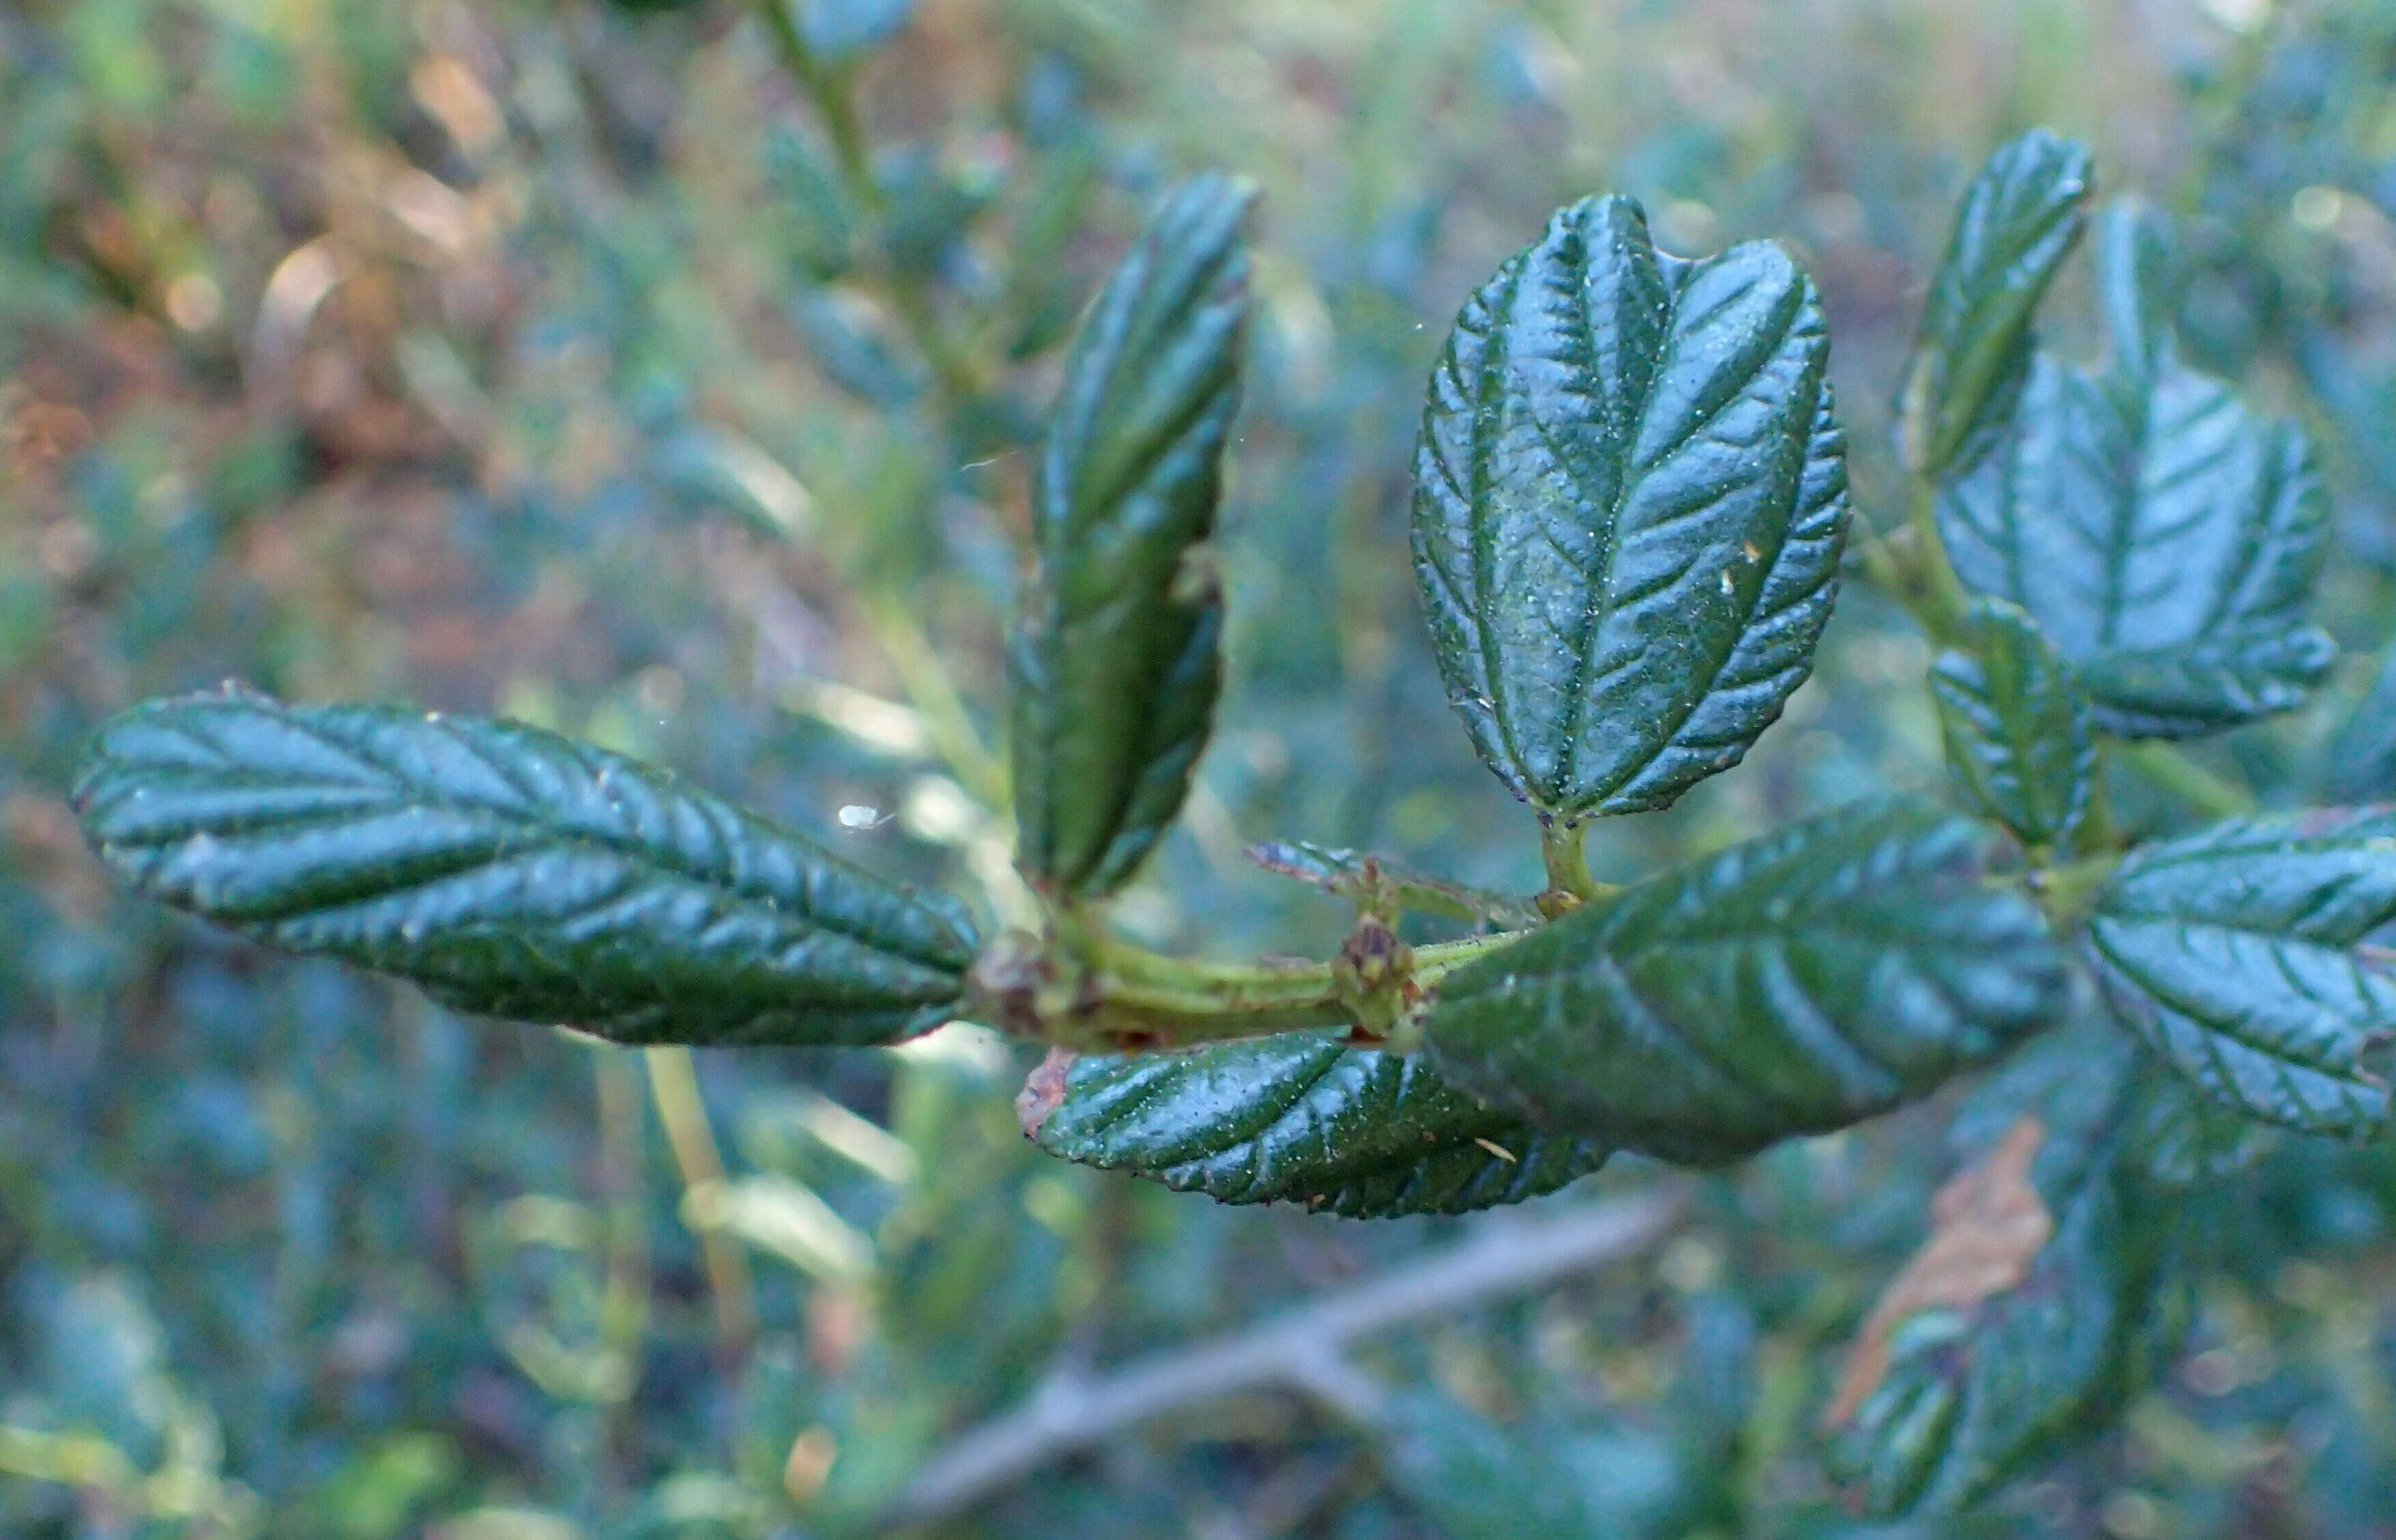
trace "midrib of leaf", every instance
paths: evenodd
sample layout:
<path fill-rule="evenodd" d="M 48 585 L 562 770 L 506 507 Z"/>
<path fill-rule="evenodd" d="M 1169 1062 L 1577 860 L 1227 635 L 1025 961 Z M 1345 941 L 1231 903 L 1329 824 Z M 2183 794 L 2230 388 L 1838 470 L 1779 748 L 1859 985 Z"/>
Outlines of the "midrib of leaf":
<path fill-rule="evenodd" d="M 1138 453 L 1125 460 L 1120 472 L 1099 487 L 1083 488 L 1076 481 L 1060 490 L 1070 510 L 1090 509 L 1086 518 L 1070 514 L 1059 522 L 1059 544 L 1085 538 L 1136 488 L 1146 483 L 1156 468 L 1182 440 L 1196 421 L 1218 405 L 1228 369 L 1212 370 L 1205 390 L 1192 392 L 1183 407 L 1165 419 L 1156 431 L 1146 436 Z M 1085 455 L 1093 433 L 1087 431 L 1075 434 Z M 1111 386 L 1118 371 L 1110 369 L 1108 383 Z"/>
<path fill-rule="evenodd" d="M 896 938 L 877 937 L 815 912 L 801 902 L 792 901 L 721 872 L 703 872 L 684 863 L 679 855 L 601 830 L 544 821 L 538 815 L 539 796 L 487 750 L 445 720 L 427 716 L 422 722 L 486 767 L 528 804 L 520 808 L 459 796 L 423 785 L 366 748 L 343 741 L 296 710 L 275 719 L 379 778 L 388 811 L 406 812 L 411 805 L 434 807 L 467 818 L 496 820 L 509 827 L 486 850 L 435 874 L 372 887 L 258 918 L 264 923 L 278 923 L 372 898 L 413 891 L 547 844 L 577 847 L 607 855 L 794 918 L 872 951 L 891 953 L 937 971 L 953 971 L 953 962 L 908 949 Z M 691 800 L 729 867 L 737 867 L 718 815 L 702 795 Z M 189 726 L 175 724 L 170 729 L 221 762 L 227 751 Z M 206 773 L 236 775 L 255 783 L 292 786 L 296 777 L 236 769 Z M 268 832 L 297 826 L 284 819 L 260 819 L 239 826 L 239 832 Z M 596 784 L 614 772 L 608 767 L 592 768 L 574 757 Z M 297 779 L 297 784 L 348 789 L 344 781 Z M 176 842 L 171 836 L 145 843 L 148 849 Z"/>
<path fill-rule="evenodd" d="M 1596 633 L 1605 615 L 1660 592 L 1685 574 L 1686 566 L 1660 578 L 1653 590 L 1625 595 L 1614 591 L 1614 565 L 1624 510 L 1657 470 L 1672 459 L 1743 396 L 1758 369 L 1777 355 L 1806 297 L 1803 280 L 1789 285 L 1770 319 L 1772 344 L 1755 351 L 1760 363 L 1701 408 L 1671 441 L 1635 462 L 1630 456 L 1655 405 L 1657 383 L 1670 373 L 1682 338 L 1756 287 L 1753 275 L 1687 323 L 1679 302 L 1694 272 L 1724 259 L 1719 258 L 1684 264 L 1664 275 L 1671 306 L 1661 356 L 1644 380 L 1640 396 L 1620 436 L 1623 466 L 1604 524 L 1591 593 L 1576 634 L 1560 735 L 1564 757 L 1554 795 L 1563 801 L 1577 774 Z M 1653 732 L 1642 737 L 1650 749 L 1639 766 L 1622 777 L 1628 786 L 1670 745 L 1697 710 L 1714 695 L 1722 675 L 1751 628 L 1799 510 L 1819 409 L 1819 373 L 1808 369 L 1814 386 L 1800 431 L 1804 445 L 1789 489 L 1789 516 L 1767 535 L 1771 548 L 1750 564 L 1755 576 L 1736 627 L 1722 628 L 1721 642 L 1706 653 L 1710 662 L 1703 687 L 1686 692 Z M 1583 285 L 1576 312 L 1594 346 L 1595 328 Z M 1700 517 L 1714 505 L 1708 502 L 1645 532 Z M 1624 669 L 1636 667 L 1637 658 L 1625 660 Z"/>
<path fill-rule="evenodd" d="M 1613 602 L 1612 575 L 1623 509 L 1633 487 L 1644 481 L 1647 468 L 1633 466 L 1630 454 L 1653 399 L 1656 382 L 1664 373 L 1668 357 L 1644 373 L 1637 404 L 1622 413 L 1628 421 L 1605 425 L 1613 431 L 1615 496 L 1604 512 L 1588 588 L 1575 631 L 1559 736 L 1563 754 L 1550 792 L 1558 803 L 1568 799 L 1579 767 L 1579 735 L 1596 637 Z M 1599 379 L 1600 339 L 1587 278 L 1591 263 L 1587 236 L 1576 230 L 1573 239 L 1579 259 L 1572 265 L 1574 334 L 1583 349 L 1579 362 L 1585 378 L 1593 383 Z M 1543 445 L 1571 474 L 1575 460 L 1559 455 L 1541 415 L 1534 408 L 1527 412 Z M 1604 398 L 1592 391 L 1592 405 Z"/>
<path fill-rule="evenodd" d="M 2138 471 L 2151 432 L 2154 398 L 2151 389 L 2145 392 L 2136 414 L 2123 412 L 2111 386 L 2127 381 L 2100 381 L 2078 370 L 2125 427 L 2125 443 L 2109 467 L 2110 489 L 2115 493 L 2102 568 L 2102 601 L 2099 607 L 2098 646 L 2110 649 L 2119 645 L 2119 629 L 2126 604 L 2125 589 L 2130 557 L 2139 541 L 2138 512 L 2144 494 Z"/>

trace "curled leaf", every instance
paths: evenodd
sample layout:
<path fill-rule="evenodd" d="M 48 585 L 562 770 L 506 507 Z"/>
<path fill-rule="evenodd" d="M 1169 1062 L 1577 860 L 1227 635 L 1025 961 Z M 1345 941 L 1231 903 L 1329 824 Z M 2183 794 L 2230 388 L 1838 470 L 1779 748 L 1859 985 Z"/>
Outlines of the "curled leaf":
<path fill-rule="evenodd" d="M 1038 561 L 1011 650 L 1015 800 L 1021 866 L 1037 884 L 1058 891 L 1103 895 L 1127 881 L 1179 809 L 1210 732 L 1220 679 L 1221 588 L 1209 551 L 1220 493 L 1222 454 L 1238 404 L 1240 352 L 1250 306 L 1244 226 L 1252 195 L 1244 185 L 1211 175 L 1188 181 L 1167 196 L 1075 334 L 1053 421 L 1037 462 L 1032 513 Z"/>
<path fill-rule="evenodd" d="M 1945 255 L 1931 286 L 1898 403 L 1900 447 L 1907 465 L 1919 473 L 1935 477 L 1971 461 L 2003 427 L 2028 375 L 2033 314 L 2057 270 L 2080 237 L 2092 185 L 2092 162 L 2085 147 L 2036 128 L 1997 150 L 1962 198 Z"/>

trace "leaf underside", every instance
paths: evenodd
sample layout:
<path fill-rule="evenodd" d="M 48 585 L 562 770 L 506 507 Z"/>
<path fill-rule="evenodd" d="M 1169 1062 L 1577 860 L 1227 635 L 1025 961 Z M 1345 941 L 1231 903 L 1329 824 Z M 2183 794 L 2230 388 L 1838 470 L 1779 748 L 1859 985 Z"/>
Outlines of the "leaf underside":
<path fill-rule="evenodd" d="M 1937 515 L 1951 561 L 1965 585 L 2026 609 L 2073 669 L 2103 730 L 2129 737 L 2189 737 L 2235 725 L 2298 705 L 2329 666 L 2335 645 L 2301 616 L 2322 561 L 2326 499 L 2302 431 L 2254 415 L 2226 384 L 2180 365 L 2151 302 L 2136 285 L 2157 263 L 2135 252 L 2108 249 L 2113 351 L 2102 368 L 2080 368 L 2041 353 L 2031 365 L 2007 432 L 1976 466 L 1940 486 Z M 2155 240 L 2140 219 L 2109 220 L 2109 249 Z"/>
<path fill-rule="evenodd" d="M 1179 809 L 1210 731 L 1220 682 L 1221 592 L 1208 550 L 1220 494 L 1222 454 L 1238 404 L 1240 352 L 1249 309 L 1249 262 L 1241 233 L 1251 196 L 1242 185 L 1211 175 L 1191 179 L 1169 194 L 1080 325 L 1036 471 L 1032 511 L 1038 564 L 1011 646 L 1015 797 L 1021 866 L 1036 884 L 1056 891 L 1102 895 L 1125 883 Z"/>
<path fill-rule="evenodd" d="M 570 1025 L 627 1042 L 862 1043 L 890 1042 L 948 1020 L 977 948 L 968 921 L 954 908 L 888 885 L 759 816 L 643 764 L 521 724 L 363 706 L 291 707 L 239 690 L 155 702 L 115 718 L 98 737 L 73 793 L 87 837 L 109 868 L 141 892 L 287 951 L 324 954 L 414 980 L 442 1003 L 471 1014 Z"/>
<path fill-rule="evenodd" d="M 2003 823 L 2029 845 L 2053 847 L 2068 843 L 2086 813 L 2096 769 L 2096 748 L 2087 708 L 2075 695 L 2066 670 L 2027 614 L 2002 600 L 1976 600 L 1963 629 L 1965 645 L 1940 655 L 1929 681 L 1939 709 L 1950 770 L 1958 786 L 1981 811 Z"/>
<path fill-rule="evenodd" d="M 1560 210 L 1540 241 L 1511 259 L 1465 304 L 1431 379 L 1416 460 L 1415 564 L 1447 690 L 1482 757 L 1518 796 L 1564 819 L 1663 808 L 1696 781 L 1737 763 L 1805 676 L 1832 603 L 1847 511 L 1844 448 L 1826 374 L 1827 336 L 1813 284 L 1778 247 L 1756 242 L 1694 262 L 1657 253 L 1635 202 L 1608 196 Z"/>
<path fill-rule="evenodd" d="M 1666 1159 L 1705 1163 L 1736 1159 L 1785 1137 L 1842 1127 L 1925 1094 L 1954 1074 L 1992 1058 L 2045 1016 L 2062 985 L 2062 961 L 2037 909 L 2019 893 L 1988 880 L 2006 845 L 1995 830 L 1914 802 L 1862 803 L 1798 824 L 1580 909 L 1448 976 L 1427 1022 L 1432 1059 L 1462 1087 L 1549 1129 L 1570 1129 Z"/>
<path fill-rule="evenodd" d="M 2396 914 L 2396 814 L 2369 808 L 2230 821 L 2130 855 L 2101 896 L 2088 927 L 2088 943 L 2112 1010 L 2158 1055 L 2207 1095 L 2250 1115 L 2306 1132 L 2364 1139 L 2387 1128 L 2391 1107 L 2386 1082 L 2366 1062 L 2367 1050 L 2396 1028 L 2396 982 L 2360 963 L 2349 949 Z"/>
<path fill-rule="evenodd" d="M 1080 1057 L 1067 1070 L 1062 1099 L 1032 1131 L 1049 1153 L 1105 1169 L 1123 1170 L 1228 1203 L 1295 1202 L 1350 1217 L 1461 1213 L 1543 1195 L 1602 1165 L 1609 1151 L 1595 1141 L 1540 1131 L 1458 1092 L 1420 1058 L 1348 1046 L 1336 1035 L 1310 1032 L 1211 1045 L 1186 1053 Z"/>

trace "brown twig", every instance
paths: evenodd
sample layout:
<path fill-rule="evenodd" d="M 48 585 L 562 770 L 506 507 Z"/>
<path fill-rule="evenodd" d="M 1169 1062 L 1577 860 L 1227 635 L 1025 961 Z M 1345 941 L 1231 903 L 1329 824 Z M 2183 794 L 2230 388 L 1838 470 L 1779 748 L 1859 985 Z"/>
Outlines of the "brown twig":
<path fill-rule="evenodd" d="M 1381 1388 L 1342 1356 L 1353 1341 L 1408 1321 L 1456 1310 L 1484 1299 L 1524 1293 L 1641 1253 L 1672 1231 L 1688 1205 L 1688 1188 L 1673 1180 L 1634 1195 L 1568 1210 L 1553 1218 L 1496 1217 L 1483 1222 L 1469 1241 L 1362 1284 L 1328 1294 L 1245 1328 L 1187 1348 L 1158 1353 L 1103 1374 L 1071 1367 L 1054 1374 L 1018 1406 L 965 1434 L 922 1468 L 885 1515 L 885 1529 L 903 1529 L 948 1518 L 1050 1463 L 1149 1421 L 1227 1396 L 1268 1388 L 1300 1394 L 1351 1420 L 1368 1420 L 1378 1408 Z"/>

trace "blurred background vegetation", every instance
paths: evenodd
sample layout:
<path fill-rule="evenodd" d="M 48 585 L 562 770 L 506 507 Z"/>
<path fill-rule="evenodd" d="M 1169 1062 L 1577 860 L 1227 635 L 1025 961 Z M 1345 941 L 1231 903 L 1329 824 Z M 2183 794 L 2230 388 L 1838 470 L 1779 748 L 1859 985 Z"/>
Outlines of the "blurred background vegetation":
<path fill-rule="evenodd" d="M 1406 465 L 1425 373 L 1462 294 L 1562 203 L 1601 188 L 1642 196 L 1673 250 L 1772 234 L 1802 253 L 1827 294 L 1863 514 L 1887 522 L 1886 397 L 1956 188 L 2002 136 L 2042 122 L 2091 142 L 2110 190 L 2140 190 L 2180 214 L 2197 262 L 2184 319 L 2203 359 L 2313 425 L 2336 476 L 2342 538 L 2321 615 L 2349 651 L 2322 703 L 2205 751 L 2220 794 L 2396 793 L 2395 710 L 2355 714 L 2396 615 L 2396 4 L 2274 0 L 11 0 L 0 9 L 0 1534 L 51 1540 L 179 1535 L 343 1540 L 754 1540 L 853 1533 L 941 1448 L 1051 1373 L 1230 1332 L 1473 1233 L 1469 1220 L 1374 1223 L 1227 1207 L 1047 1161 L 1015 1128 L 1022 1055 L 969 1029 L 886 1053 L 641 1054 L 449 1017 L 405 989 L 255 952 L 112 894 L 80 847 L 61 788 L 91 724 L 134 697 L 238 677 L 297 698 L 381 697 L 516 715 L 661 760 L 883 870 L 1003 898 L 1006 845 L 985 798 L 1025 465 L 1064 330 L 1166 179 L 1220 166 L 1262 184 L 1258 328 L 1229 515 L 1233 682 L 1190 816 L 1124 909 L 1145 940 L 1220 953 L 1324 952 L 1344 915 L 1240 857 L 1268 836 L 1372 847 L 1491 885 L 1537 886 L 1537 842 L 1451 721 L 1418 617 L 1405 555 Z M 1696 1218 L 1663 1247 L 1562 1287 L 1418 1320 L 1360 1348 L 1387 1434 L 1285 1397 L 1199 1403 L 945 1520 L 961 1535 L 1499 1540 L 1567 1533 L 1537 1491 L 1564 1483 L 1594 1535 L 1859 1535 L 1823 1473 L 1817 1420 L 1840 1347 L 1923 1227 L 1943 1117 L 1935 1109 L 1777 1150 L 1704 1188 Z M 2217 1201 L 2190 1355 L 2128 1416 L 1981 1521 L 1988 1535 L 2396 1536 L 2396 1158 L 2291 1141 Z M 1748 764 L 1591 847 L 1615 880 L 1938 765 L 1917 633 L 1853 584 L 1810 684 Z M 1626 1161 L 1539 1206 L 1560 1211 L 1653 1179 Z M 2167 820 L 2190 789 L 2127 787 L 2130 817 Z"/>

